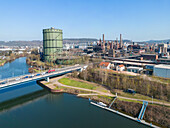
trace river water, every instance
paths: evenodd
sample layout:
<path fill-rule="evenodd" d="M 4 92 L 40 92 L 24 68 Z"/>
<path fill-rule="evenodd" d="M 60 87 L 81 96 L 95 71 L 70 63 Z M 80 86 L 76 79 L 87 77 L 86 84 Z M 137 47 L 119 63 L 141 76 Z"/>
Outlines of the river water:
<path fill-rule="evenodd" d="M 110 127 L 117 128 L 145 128 L 146 126 L 120 116 L 92 105 L 90 105 L 88 99 L 79 98 L 74 95 L 64 93 L 60 94 L 52 94 L 35 83 L 37 81 L 33 81 L 28 83 L 23 84 L 10 88 L 5 89 L 0 91 L 0 128 L 112 128 Z M 26 58 L 19 58 L 13 62 L 4 66 L 6 69 L 5 71 L 3 67 L 0 68 L 0 73 L 2 78 L 6 78 L 11 77 L 11 72 L 13 72 L 17 75 L 22 75 L 24 70 L 28 74 L 28 66 L 25 62 Z M 17 65 L 22 65 L 22 68 L 17 68 Z M 13 63 L 15 67 L 13 67 Z M 9 70 L 9 75 L 8 73 Z"/>

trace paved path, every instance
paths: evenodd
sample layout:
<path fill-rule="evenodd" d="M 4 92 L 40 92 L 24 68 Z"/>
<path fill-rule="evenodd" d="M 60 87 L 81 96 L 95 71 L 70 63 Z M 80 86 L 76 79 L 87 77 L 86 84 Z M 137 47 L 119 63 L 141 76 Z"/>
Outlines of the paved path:
<path fill-rule="evenodd" d="M 66 76 L 62 76 L 60 77 L 50 79 L 50 82 L 54 83 L 52 84 L 57 84 L 59 86 L 70 88 L 74 89 L 87 91 L 92 92 L 99 93 L 101 95 L 114 96 L 116 96 L 110 93 L 107 93 L 95 90 L 94 90 L 83 88 L 70 86 L 59 83 L 58 80 Z"/>
<path fill-rule="evenodd" d="M 111 94 L 113 93 L 105 93 L 100 91 L 88 89 L 77 87 L 70 86 L 59 83 L 58 80 L 66 76 L 63 76 L 65 75 L 58 77 L 50 79 L 50 83 L 51 81 L 53 84 L 57 84 L 59 86 L 70 88 L 74 89 L 87 91 L 97 93 L 101 95 L 112 96 L 110 97 L 115 97 L 116 95 Z M 116 96 L 119 98 L 130 100 L 137 101 L 143 101 L 143 99 L 137 99 L 120 96 Z M 166 103 L 153 101 L 153 104 L 158 104 L 163 105 L 170 106 L 170 103 Z M 148 103 L 152 103 L 152 101 L 148 101 L 147 99 Z"/>
<path fill-rule="evenodd" d="M 90 93 L 88 94 L 79 94 L 76 96 L 85 96 L 96 95 L 100 95 L 96 93 Z"/>

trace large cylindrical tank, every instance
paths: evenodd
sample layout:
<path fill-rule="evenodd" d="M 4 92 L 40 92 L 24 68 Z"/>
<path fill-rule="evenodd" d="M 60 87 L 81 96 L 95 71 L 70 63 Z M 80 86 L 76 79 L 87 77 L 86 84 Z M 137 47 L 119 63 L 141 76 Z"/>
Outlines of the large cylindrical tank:
<path fill-rule="evenodd" d="M 63 34 L 62 30 L 58 29 L 56 29 L 52 27 L 53 28 L 47 29 L 43 29 L 43 49 L 44 61 L 49 61 L 47 62 L 55 61 L 58 55 L 61 54 L 61 53 L 63 49 Z"/>

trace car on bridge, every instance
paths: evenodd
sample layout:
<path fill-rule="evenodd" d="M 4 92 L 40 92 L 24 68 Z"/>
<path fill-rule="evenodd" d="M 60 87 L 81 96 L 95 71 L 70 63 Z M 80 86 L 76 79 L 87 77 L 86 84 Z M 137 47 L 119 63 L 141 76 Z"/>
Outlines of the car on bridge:
<path fill-rule="evenodd" d="M 34 74 L 33 74 L 28 78 L 33 78 L 34 76 Z"/>
<path fill-rule="evenodd" d="M 45 75 L 46 73 L 47 72 L 43 72 L 42 74 L 41 72 L 41 75 Z"/>
<path fill-rule="evenodd" d="M 15 80 L 17 81 L 21 79 L 22 78 L 16 78 Z"/>
<path fill-rule="evenodd" d="M 29 76 L 25 76 L 24 78 L 29 78 Z"/>
<path fill-rule="evenodd" d="M 55 71 L 55 69 L 51 69 L 53 70 L 48 70 L 47 74 L 48 73 L 50 73 Z"/>

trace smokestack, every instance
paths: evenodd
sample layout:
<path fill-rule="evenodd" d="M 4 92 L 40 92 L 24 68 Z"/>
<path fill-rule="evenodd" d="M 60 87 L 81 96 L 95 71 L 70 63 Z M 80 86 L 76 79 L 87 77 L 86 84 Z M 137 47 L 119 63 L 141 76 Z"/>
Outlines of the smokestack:
<path fill-rule="evenodd" d="M 105 42 L 104 37 L 104 33 L 103 36 L 103 44 Z"/>
<path fill-rule="evenodd" d="M 103 35 L 103 52 L 105 52 L 105 45 L 104 34 Z"/>
<path fill-rule="evenodd" d="M 119 47 L 118 38 L 116 38 L 116 49 L 120 48 Z"/>
<path fill-rule="evenodd" d="M 103 45 L 102 44 L 101 42 L 102 42 L 100 37 L 99 44 Z"/>
<path fill-rule="evenodd" d="M 113 49 L 113 40 L 111 43 L 111 49 Z"/>
<path fill-rule="evenodd" d="M 122 34 L 120 34 L 120 47 L 121 49 L 123 44 L 122 43 Z"/>

